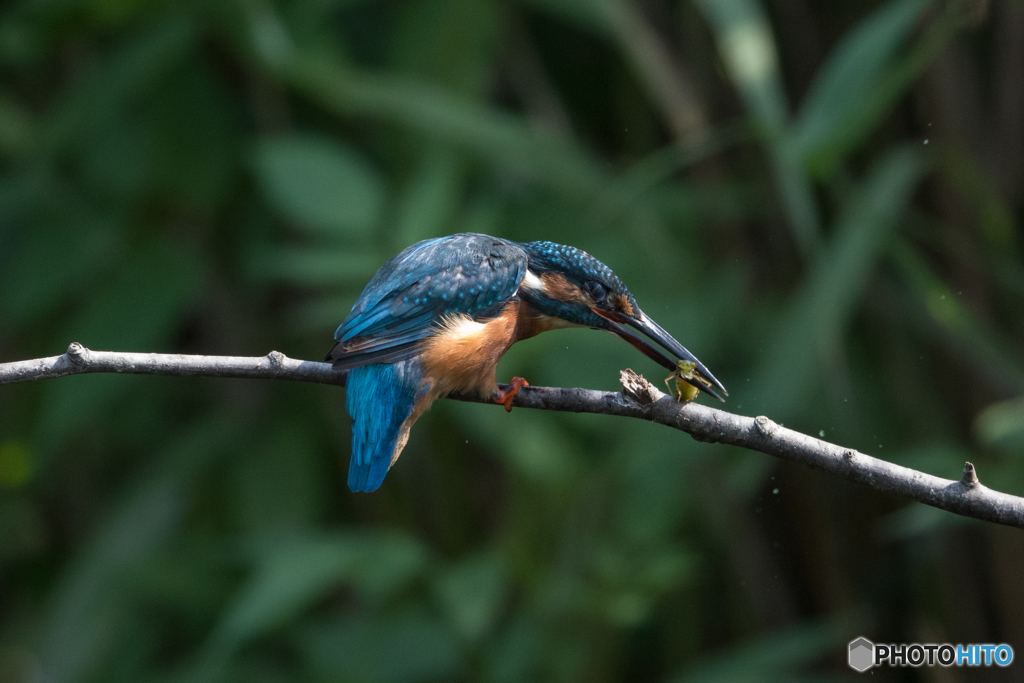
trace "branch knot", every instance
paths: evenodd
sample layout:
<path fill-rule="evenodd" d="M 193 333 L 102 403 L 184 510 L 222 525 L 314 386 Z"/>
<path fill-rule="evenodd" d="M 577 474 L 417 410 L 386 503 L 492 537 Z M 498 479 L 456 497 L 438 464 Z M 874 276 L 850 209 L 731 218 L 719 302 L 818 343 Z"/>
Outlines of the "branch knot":
<path fill-rule="evenodd" d="M 970 462 L 966 462 L 963 469 L 963 475 L 960 482 L 964 487 L 969 489 L 980 484 L 974 465 Z"/>
<path fill-rule="evenodd" d="M 767 439 L 773 439 L 777 433 L 778 425 L 764 415 L 755 417 L 755 426 L 758 432 Z"/>
<path fill-rule="evenodd" d="M 66 353 L 66 356 L 70 363 L 77 366 L 83 365 L 88 361 L 89 351 L 88 349 L 77 342 L 73 342 L 69 346 Z"/>
<path fill-rule="evenodd" d="M 280 367 L 284 365 L 285 355 L 279 351 L 273 350 L 267 356 L 271 365 L 275 367 Z"/>
<path fill-rule="evenodd" d="M 658 400 L 661 396 L 661 392 L 642 376 L 630 369 L 620 370 L 620 382 L 623 388 L 623 393 L 642 405 L 648 405 Z"/>

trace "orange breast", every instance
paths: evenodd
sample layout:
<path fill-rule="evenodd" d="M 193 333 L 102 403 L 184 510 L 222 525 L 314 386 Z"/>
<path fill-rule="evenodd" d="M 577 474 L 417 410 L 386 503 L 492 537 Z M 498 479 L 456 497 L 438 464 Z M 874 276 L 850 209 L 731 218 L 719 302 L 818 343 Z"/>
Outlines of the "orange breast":
<path fill-rule="evenodd" d="M 420 355 L 426 377 L 434 384 L 431 393 L 434 397 L 454 392 L 464 392 L 477 391 L 482 397 L 487 397 L 497 389 L 495 373 L 500 358 L 518 338 L 517 331 L 521 302 L 515 299 L 507 305 L 498 316 L 487 321 L 478 322 L 463 314 L 452 316 L 444 321 L 440 332 L 427 340 Z"/>

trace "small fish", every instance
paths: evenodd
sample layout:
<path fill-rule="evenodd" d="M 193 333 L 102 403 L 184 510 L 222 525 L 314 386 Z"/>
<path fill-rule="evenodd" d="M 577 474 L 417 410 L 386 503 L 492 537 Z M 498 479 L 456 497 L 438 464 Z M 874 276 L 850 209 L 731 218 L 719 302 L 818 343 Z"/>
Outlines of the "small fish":
<path fill-rule="evenodd" d="M 694 362 L 683 360 L 679 360 L 676 367 L 664 381 L 676 399 L 677 400 L 688 402 L 693 400 L 699 392 L 698 388 L 685 380 L 695 380 L 694 373 L 696 366 Z M 673 378 L 675 381 L 674 390 L 671 384 Z"/>

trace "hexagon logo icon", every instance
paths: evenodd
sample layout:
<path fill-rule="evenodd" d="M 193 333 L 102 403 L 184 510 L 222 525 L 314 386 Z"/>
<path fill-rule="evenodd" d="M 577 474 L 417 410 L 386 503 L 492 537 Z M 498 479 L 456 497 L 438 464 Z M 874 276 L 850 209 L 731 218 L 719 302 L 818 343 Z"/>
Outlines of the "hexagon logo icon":
<path fill-rule="evenodd" d="M 874 644 L 862 636 L 849 643 L 848 658 L 848 663 L 850 667 L 859 672 L 863 672 L 872 667 L 874 658 Z"/>

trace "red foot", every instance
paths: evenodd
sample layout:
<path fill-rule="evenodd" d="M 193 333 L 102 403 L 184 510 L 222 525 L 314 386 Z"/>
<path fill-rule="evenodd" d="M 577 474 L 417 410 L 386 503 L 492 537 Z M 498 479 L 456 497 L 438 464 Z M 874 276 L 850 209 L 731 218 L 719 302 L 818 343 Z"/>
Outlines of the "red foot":
<path fill-rule="evenodd" d="M 520 377 L 514 377 L 509 384 L 507 389 L 503 391 L 499 389 L 496 393 L 495 398 L 495 402 L 505 406 L 506 411 L 511 412 L 513 400 L 523 386 L 529 386 L 529 383 L 524 379 Z"/>

